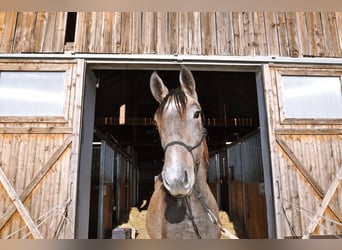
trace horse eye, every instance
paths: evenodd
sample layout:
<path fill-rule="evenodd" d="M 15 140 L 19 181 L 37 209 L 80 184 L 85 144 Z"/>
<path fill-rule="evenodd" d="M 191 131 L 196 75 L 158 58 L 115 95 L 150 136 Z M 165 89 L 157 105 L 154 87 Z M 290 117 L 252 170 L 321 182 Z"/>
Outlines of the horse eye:
<path fill-rule="evenodd" d="M 198 119 L 201 113 L 201 111 L 196 111 L 194 114 L 193 118 L 197 119 L 197 117 Z"/>

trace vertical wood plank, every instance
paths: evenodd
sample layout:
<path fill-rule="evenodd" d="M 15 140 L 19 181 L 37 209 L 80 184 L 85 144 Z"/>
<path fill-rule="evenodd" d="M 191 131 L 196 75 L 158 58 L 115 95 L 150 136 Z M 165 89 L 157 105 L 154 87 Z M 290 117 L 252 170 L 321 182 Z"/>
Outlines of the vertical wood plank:
<path fill-rule="evenodd" d="M 11 53 L 15 35 L 16 22 L 17 18 L 17 13 L 15 12 L 1 12 L 0 15 L 1 15 L 0 30 L 0 52 L 5 53 Z"/>
<path fill-rule="evenodd" d="M 295 13 L 296 19 L 296 27 L 298 35 L 298 39 L 299 53 L 300 57 L 305 56 L 309 54 L 309 47 L 307 34 L 307 30 L 306 17 L 304 12 L 297 12 Z"/>
<path fill-rule="evenodd" d="M 255 49 L 255 55 L 264 56 L 268 55 L 267 54 L 266 32 L 265 29 L 265 22 L 264 13 L 262 12 L 253 12 L 254 29 Z"/>
<path fill-rule="evenodd" d="M 50 51 L 44 51 L 47 52 L 56 52 L 60 53 L 64 51 L 64 44 L 66 32 L 67 12 L 58 12 L 56 16 L 56 21 L 54 29 L 54 35 L 53 39 L 55 41 L 52 43 L 52 47 Z"/>
<path fill-rule="evenodd" d="M 27 19 L 30 19 L 29 16 L 30 13 L 26 12 L 19 12 L 18 14 L 17 23 L 15 31 L 15 38 L 13 47 L 13 51 L 14 53 L 18 53 L 22 52 L 26 50 L 30 41 L 26 40 L 28 39 L 27 35 L 28 29 L 27 31 L 28 25 L 26 24 L 30 21 Z"/>
<path fill-rule="evenodd" d="M 289 47 L 288 42 L 287 29 L 285 13 L 283 12 L 278 12 L 276 13 L 277 17 L 277 21 L 278 37 L 278 44 L 279 48 L 280 56 L 289 56 Z"/>
<path fill-rule="evenodd" d="M 179 16 L 178 33 L 178 50 L 180 54 L 188 54 L 189 49 L 188 34 L 188 23 L 187 12 L 179 12 Z"/>
<path fill-rule="evenodd" d="M 123 12 L 122 15 L 122 21 L 121 38 L 122 36 L 121 45 L 122 45 L 121 49 L 121 53 L 125 53 L 127 54 L 132 53 L 132 12 Z"/>
<path fill-rule="evenodd" d="M 103 53 L 111 53 L 113 37 L 112 31 L 113 19 L 113 13 L 109 12 L 105 12 L 104 15 L 104 24 L 103 31 L 104 29 L 103 40 L 103 47 L 100 51 Z"/>
<path fill-rule="evenodd" d="M 277 25 L 278 25 L 277 22 L 274 12 L 266 12 L 265 15 L 265 26 L 266 32 L 267 46 L 267 50 L 268 56 L 275 56 L 279 55 L 279 46 L 278 42 Z"/>
<path fill-rule="evenodd" d="M 46 29 L 48 17 L 46 12 L 38 12 L 37 15 L 36 27 L 34 31 L 35 41 L 35 42 L 33 50 L 35 52 L 41 52 L 43 51 L 44 37 L 44 36 Z"/>
<path fill-rule="evenodd" d="M 54 31 L 57 18 L 57 13 L 53 12 L 47 14 L 47 22 L 45 30 L 44 38 L 43 42 L 42 51 L 51 51 L 54 42 Z"/>
<path fill-rule="evenodd" d="M 168 54 L 169 52 L 168 40 L 167 29 L 167 12 L 159 12 L 155 15 L 157 15 L 157 19 L 156 41 L 157 53 L 160 54 Z"/>
<path fill-rule="evenodd" d="M 22 35 L 23 43 L 22 48 L 20 52 L 32 52 L 35 42 L 34 32 L 36 20 L 36 13 L 32 12 L 28 12 L 26 13 L 25 24 L 24 29 Z"/>
<path fill-rule="evenodd" d="M 96 29 L 97 15 L 99 15 L 95 12 L 90 12 L 86 13 L 86 21 L 87 19 L 85 26 L 85 43 L 84 52 L 93 52 L 95 51 L 96 35 Z"/>
<path fill-rule="evenodd" d="M 6 40 L 6 36 L 5 38 L 4 34 L 6 30 L 6 24 L 5 20 L 6 16 L 6 12 L 0 12 L 0 45 L 1 43 L 0 48 L 0 52 L 6 52 L 6 50 L 4 51 L 3 47 L 5 46 L 3 45 Z"/>
<path fill-rule="evenodd" d="M 296 13 L 292 12 L 286 12 L 285 14 L 286 18 L 286 22 L 289 45 L 289 56 L 294 57 L 299 57 L 300 55 L 300 50 L 297 31 L 298 27 L 297 26 Z"/>
<path fill-rule="evenodd" d="M 215 18 L 215 13 L 211 12 L 202 12 L 201 15 L 201 26 L 202 32 L 201 37 L 202 45 L 202 54 L 205 55 L 211 55 L 216 54 L 217 48 L 216 38 L 216 34 L 215 29 L 216 31 Z"/>
<path fill-rule="evenodd" d="M 141 39 L 142 34 L 141 25 L 142 13 L 140 12 L 133 12 L 133 16 L 132 35 L 132 53 L 137 54 L 141 53 Z M 163 31 L 166 32 L 166 30 Z"/>
<path fill-rule="evenodd" d="M 316 57 L 325 55 L 324 54 L 324 45 L 322 27 L 321 19 L 320 14 L 319 12 L 307 12 L 306 16 L 308 31 L 309 56 L 314 56 Z"/>
<path fill-rule="evenodd" d="M 190 12 L 192 13 L 188 13 L 188 17 L 189 39 L 189 53 L 192 54 L 197 55 L 201 54 L 201 16 L 200 12 Z"/>
<path fill-rule="evenodd" d="M 156 53 L 156 13 L 152 12 L 144 12 L 142 15 L 142 45 L 141 43 L 143 53 L 146 54 Z"/>
<path fill-rule="evenodd" d="M 85 24 L 87 20 L 86 19 L 86 13 L 84 12 L 78 12 L 77 17 L 76 23 L 75 42 L 75 51 L 78 52 L 83 52 L 84 48 L 85 38 Z"/>
<path fill-rule="evenodd" d="M 336 18 L 334 13 L 332 12 L 321 12 L 322 24 L 323 30 L 323 34 L 325 46 L 325 53 L 324 51 L 325 56 L 330 57 L 340 57 L 341 55 L 341 48 L 339 43 L 337 27 Z"/>
<path fill-rule="evenodd" d="M 249 56 L 254 56 L 255 54 L 255 44 L 254 27 L 253 16 L 251 12 L 243 12 L 242 14 L 243 18 L 243 22 L 244 40 L 243 38 L 245 44 L 244 49 L 244 55 Z"/>
<path fill-rule="evenodd" d="M 335 12 L 336 22 L 336 26 L 338 35 L 338 39 L 340 51 L 341 54 L 342 52 L 342 12 Z"/>
<path fill-rule="evenodd" d="M 113 34 L 112 52 L 113 53 L 121 53 L 121 12 L 114 12 L 114 22 L 112 26 L 113 28 L 112 34 Z"/>
<path fill-rule="evenodd" d="M 217 12 L 215 13 L 216 19 L 216 23 L 217 43 L 217 53 L 220 55 L 227 55 L 228 53 L 228 45 L 230 42 L 229 38 L 228 37 L 228 21 L 227 12 Z"/>
<path fill-rule="evenodd" d="M 170 54 L 177 54 L 179 53 L 178 48 L 178 24 L 179 26 L 178 19 L 178 12 L 172 12 L 168 13 L 168 25 L 169 23 L 168 33 L 170 49 Z"/>
<path fill-rule="evenodd" d="M 228 41 L 227 54 L 230 55 L 234 55 L 234 50 L 235 46 L 234 41 L 234 37 L 233 20 L 233 16 L 232 12 L 228 12 L 227 15 L 227 31 Z"/>
<path fill-rule="evenodd" d="M 94 51 L 92 52 L 99 53 L 103 53 L 103 52 L 105 48 L 105 13 L 103 12 L 97 12 L 96 18 L 95 31 L 97 33 L 92 34 L 93 37 L 94 35 Z"/>
<path fill-rule="evenodd" d="M 234 42 L 234 54 L 235 56 L 239 56 L 244 55 L 244 48 L 245 40 L 244 42 L 243 20 L 242 13 L 240 12 L 233 12 L 232 15 L 233 26 Z"/>

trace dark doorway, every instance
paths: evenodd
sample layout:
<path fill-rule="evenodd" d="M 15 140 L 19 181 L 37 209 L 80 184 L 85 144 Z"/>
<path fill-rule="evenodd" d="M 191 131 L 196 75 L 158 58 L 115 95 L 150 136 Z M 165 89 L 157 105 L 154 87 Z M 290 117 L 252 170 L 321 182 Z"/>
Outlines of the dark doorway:
<path fill-rule="evenodd" d="M 127 207 L 134 206 L 143 209 L 148 208 L 143 201 L 148 201 L 153 191 L 155 177 L 160 173 L 163 161 L 163 155 L 153 117 L 158 105 L 150 93 L 149 80 L 153 70 L 93 70 L 97 80 L 95 115 L 95 129 L 132 157 L 133 167 L 137 170 L 136 187 L 136 193 L 134 198 L 130 197 L 130 202 L 127 202 Z M 259 125 L 259 116 L 256 83 L 256 72 L 192 71 L 196 82 L 196 87 L 200 104 L 204 113 L 204 122 L 209 135 L 208 144 L 210 155 L 224 152 L 228 142 L 233 142 L 258 129 Z M 159 75 L 170 90 L 179 86 L 179 70 L 158 70 Z M 222 192 L 214 194 L 220 196 L 220 209 L 228 210 L 228 185 L 224 176 L 219 183 Z M 102 139 L 94 135 L 94 143 Z"/>

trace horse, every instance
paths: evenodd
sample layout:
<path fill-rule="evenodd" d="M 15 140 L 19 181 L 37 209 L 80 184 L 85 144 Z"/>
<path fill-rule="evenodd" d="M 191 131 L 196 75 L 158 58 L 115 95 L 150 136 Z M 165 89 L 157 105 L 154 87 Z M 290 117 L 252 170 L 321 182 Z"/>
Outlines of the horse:
<path fill-rule="evenodd" d="M 206 141 L 206 131 L 203 125 L 201 107 L 198 100 L 195 81 L 191 72 L 186 66 L 182 66 L 179 73 L 180 88 L 169 90 L 155 70 L 150 77 L 150 87 L 153 97 L 159 104 L 154 116 L 162 147 L 164 151 L 164 161 L 161 173 L 155 180 L 153 192 L 146 212 L 146 229 L 151 239 L 219 239 L 222 233 L 226 233 L 218 218 L 219 211 L 216 200 L 209 187 L 207 181 L 208 149 Z M 228 232 L 228 237 L 233 238 L 236 236 Z"/>

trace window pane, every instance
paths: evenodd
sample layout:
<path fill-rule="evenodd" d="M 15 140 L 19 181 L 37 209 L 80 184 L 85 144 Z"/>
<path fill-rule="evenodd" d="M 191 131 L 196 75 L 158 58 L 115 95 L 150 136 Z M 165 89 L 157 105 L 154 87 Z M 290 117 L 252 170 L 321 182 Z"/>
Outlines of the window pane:
<path fill-rule="evenodd" d="M 0 72 L 0 116 L 61 116 L 63 111 L 64 91 L 64 78 L 65 72 Z"/>
<path fill-rule="evenodd" d="M 286 118 L 316 118 L 320 119 L 329 118 L 342 118 L 342 98 L 340 77 L 326 77 L 314 76 L 306 77 L 300 76 L 283 76 L 282 81 L 283 97 L 284 109 Z"/>

